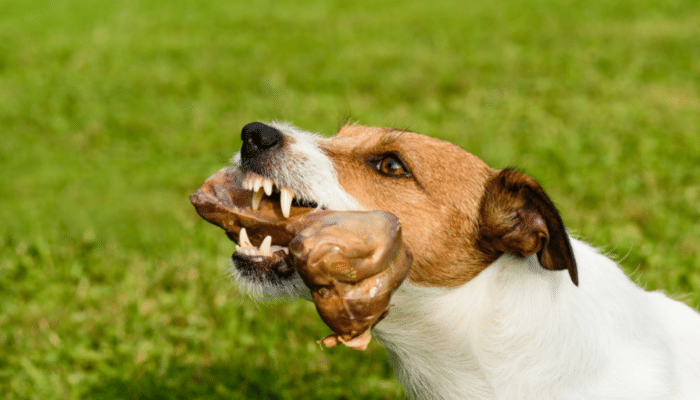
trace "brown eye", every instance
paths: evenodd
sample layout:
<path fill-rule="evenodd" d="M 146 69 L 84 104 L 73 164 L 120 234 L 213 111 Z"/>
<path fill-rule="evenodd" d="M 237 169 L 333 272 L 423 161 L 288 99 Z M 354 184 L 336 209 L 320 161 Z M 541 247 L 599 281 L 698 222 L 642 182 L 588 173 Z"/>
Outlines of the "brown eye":
<path fill-rule="evenodd" d="M 388 176 L 406 176 L 410 173 L 408 170 L 398 158 L 398 157 L 392 154 L 386 156 L 377 164 L 376 169 L 381 173 Z"/>

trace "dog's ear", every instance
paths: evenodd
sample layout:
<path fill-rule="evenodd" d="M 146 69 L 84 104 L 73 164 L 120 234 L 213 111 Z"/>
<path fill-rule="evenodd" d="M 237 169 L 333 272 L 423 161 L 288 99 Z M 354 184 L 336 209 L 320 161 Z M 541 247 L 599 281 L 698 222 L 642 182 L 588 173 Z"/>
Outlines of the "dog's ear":
<path fill-rule="evenodd" d="M 512 169 L 503 169 L 489 180 L 480 206 L 478 246 L 490 256 L 497 256 L 504 252 L 510 252 L 526 257 L 536 253 L 542 267 L 551 270 L 567 270 L 574 284 L 578 286 L 578 277 L 576 264 L 570 242 L 562 220 L 556 208 L 538 183 L 528 175 Z"/>

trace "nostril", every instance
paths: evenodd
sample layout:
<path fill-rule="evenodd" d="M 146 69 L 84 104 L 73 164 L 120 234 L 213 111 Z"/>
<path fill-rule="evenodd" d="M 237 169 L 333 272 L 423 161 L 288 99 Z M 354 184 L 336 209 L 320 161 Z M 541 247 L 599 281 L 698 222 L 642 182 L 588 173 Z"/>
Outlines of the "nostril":
<path fill-rule="evenodd" d="M 251 146 L 253 151 L 254 150 L 260 151 L 274 147 L 282 141 L 282 136 L 281 132 L 274 128 L 259 122 L 252 122 L 244 126 L 241 133 L 241 138 L 243 142 L 244 146 Z"/>

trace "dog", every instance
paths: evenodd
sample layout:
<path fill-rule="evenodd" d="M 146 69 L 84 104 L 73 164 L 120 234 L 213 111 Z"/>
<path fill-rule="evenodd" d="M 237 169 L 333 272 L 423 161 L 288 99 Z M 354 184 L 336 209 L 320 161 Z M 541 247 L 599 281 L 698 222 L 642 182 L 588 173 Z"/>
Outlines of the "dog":
<path fill-rule="evenodd" d="M 283 122 L 250 123 L 242 129 L 242 149 L 231 159 L 235 168 L 245 176 L 243 187 L 252 191 L 253 209 L 264 197 L 278 201 L 285 218 L 292 206 L 332 210 L 383 210 L 399 217 L 404 240 L 414 257 L 408 278 L 393 295 L 389 314 L 373 328 L 373 334 L 388 352 L 396 374 L 411 399 L 700 399 L 700 313 L 660 292 L 646 292 L 632 282 L 611 259 L 589 245 L 569 235 L 557 209 L 536 180 L 514 169 L 496 170 L 455 144 L 409 131 L 352 124 L 342 126 L 334 137 L 324 137 Z M 288 265 L 261 265 L 252 261 L 250 255 L 268 254 L 287 245 L 266 239 L 255 246 L 243 229 L 231 274 L 239 286 L 254 296 L 311 298 L 307 287 Z"/>

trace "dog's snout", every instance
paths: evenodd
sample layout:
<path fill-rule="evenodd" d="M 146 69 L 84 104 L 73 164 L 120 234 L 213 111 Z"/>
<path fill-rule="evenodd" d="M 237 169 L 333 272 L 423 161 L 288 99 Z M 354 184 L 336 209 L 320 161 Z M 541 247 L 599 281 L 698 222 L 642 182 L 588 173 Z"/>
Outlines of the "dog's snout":
<path fill-rule="evenodd" d="M 281 145 L 283 140 L 282 132 L 272 127 L 259 122 L 252 122 L 244 126 L 241 133 L 241 138 L 243 143 L 241 151 L 243 158 L 251 159 L 266 151 L 277 147 Z"/>

